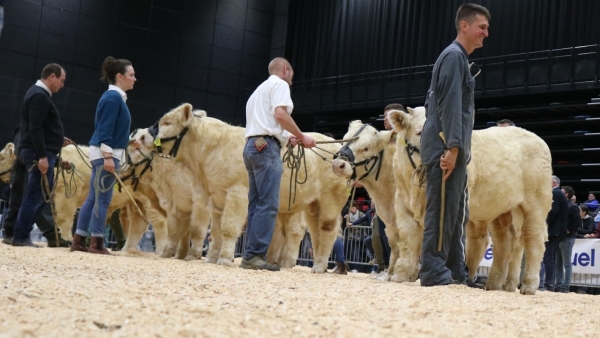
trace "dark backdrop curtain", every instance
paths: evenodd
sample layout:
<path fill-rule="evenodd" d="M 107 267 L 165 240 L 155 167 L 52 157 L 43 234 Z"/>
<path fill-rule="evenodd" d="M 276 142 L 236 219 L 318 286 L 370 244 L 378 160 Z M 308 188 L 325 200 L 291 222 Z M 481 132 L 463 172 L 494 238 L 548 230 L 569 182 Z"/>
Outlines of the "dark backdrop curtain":
<path fill-rule="evenodd" d="M 473 0 L 469 1 L 451 0 L 290 0 L 286 56 L 294 66 L 296 80 L 311 79 L 428 64 L 433 63 L 441 51 L 455 38 L 454 17 L 457 9 L 462 3 L 469 2 L 479 3 L 490 10 L 492 17 L 490 24 L 490 37 L 484 41 L 484 48 L 475 51 L 470 57 L 474 58 L 586 45 L 600 43 L 600 0 Z"/>

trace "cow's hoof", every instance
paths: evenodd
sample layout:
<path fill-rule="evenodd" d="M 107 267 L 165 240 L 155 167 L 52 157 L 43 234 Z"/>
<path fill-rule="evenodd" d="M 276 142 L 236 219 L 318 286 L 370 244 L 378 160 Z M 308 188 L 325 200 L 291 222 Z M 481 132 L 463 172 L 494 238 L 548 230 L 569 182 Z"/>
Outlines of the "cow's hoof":
<path fill-rule="evenodd" d="M 225 258 L 219 258 L 216 264 L 219 265 L 226 266 L 230 267 L 233 266 L 233 261 L 231 259 Z"/>

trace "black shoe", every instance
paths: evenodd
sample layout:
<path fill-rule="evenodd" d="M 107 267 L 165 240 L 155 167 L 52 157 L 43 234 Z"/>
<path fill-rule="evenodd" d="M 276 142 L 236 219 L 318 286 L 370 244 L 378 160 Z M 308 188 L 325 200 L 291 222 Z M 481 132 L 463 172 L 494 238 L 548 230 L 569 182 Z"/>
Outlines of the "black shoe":
<path fill-rule="evenodd" d="M 2 243 L 8 245 L 12 245 L 12 239 L 14 238 L 10 237 L 5 237 L 2 239 Z"/>
<path fill-rule="evenodd" d="M 22 242 L 18 242 L 13 239 L 12 244 L 12 246 L 21 247 L 28 247 L 39 248 L 41 247 L 35 244 L 29 239 L 26 240 Z"/>
<path fill-rule="evenodd" d="M 485 285 L 474 282 L 469 278 L 467 276 L 466 280 L 462 281 L 459 281 L 452 279 L 448 285 L 464 285 L 472 288 L 483 289 L 484 289 L 484 286 Z"/>
<path fill-rule="evenodd" d="M 59 245 L 56 245 L 56 240 L 54 236 L 47 238 L 47 246 L 50 247 L 64 247 L 69 248 L 72 243 L 72 242 L 62 239 L 64 238 L 59 237 Z"/>
<path fill-rule="evenodd" d="M 122 241 L 117 241 L 117 242 L 114 247 L 113 249 L 112 247 L 112 251 L 121 251 L 123 248 L 126 242 L 126 240 Z"/>

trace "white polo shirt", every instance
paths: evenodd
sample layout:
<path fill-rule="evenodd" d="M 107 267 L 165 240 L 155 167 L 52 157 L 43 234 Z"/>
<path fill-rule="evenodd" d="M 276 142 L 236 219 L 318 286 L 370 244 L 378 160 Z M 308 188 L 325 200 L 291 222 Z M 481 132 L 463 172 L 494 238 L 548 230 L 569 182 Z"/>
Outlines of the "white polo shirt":
<path fill-rule="evenodd" d="M 282 146 L 287 145 L 289 134 L 278 122 L 275 117 L 275 109 L 278 107 L 285 107 L 287 113 L 291 115 L 293 108 L 293 103 L 290 94 L 289 84 L 275 75 L 272 75 L 258 87 L 250 97 L 247 103 L 246 110 L 246 129 L 245 136 L 246 140 L 250 137 L 260 135 L 270 135 L 276 137 L 280 142 Z"/>

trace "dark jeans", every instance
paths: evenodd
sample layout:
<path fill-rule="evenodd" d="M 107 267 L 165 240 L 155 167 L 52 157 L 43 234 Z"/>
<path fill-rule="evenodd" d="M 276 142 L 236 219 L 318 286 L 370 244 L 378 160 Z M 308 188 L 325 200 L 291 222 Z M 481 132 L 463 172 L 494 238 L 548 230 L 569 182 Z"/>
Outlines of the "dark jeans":
<path fill-rule="evenodd" d="M 338 262 L 345 263 L 346 259 L 344 251 L 344 245 L 342 240 L 340 237 L 336 237 L 336 239 L 334 243 L 333 250 L 335 257 L 335 261 Z"/>
<path fill-rule="evenodd" d="M 554 288 L 555 284 L 556 260 L 555 260 L 559 245 L 562 238 L 559 236 L 549 236 L 548 240 L 545 244 L 545 250 L 543 258 L 543 268 L 540 272 L 540 286 L 548 288 Z M 542 274 L 546 274 L 544 278 L 542 278 Z"/>
<path fill-rule="evenodd" d="M 260 151 L 254 146 L 255 137 L 249 137 L 243 152 L 244 163 L 247 170 L 249 179 L 248 208 L 248 218 L 246 230 L 247 239 L 245 252 L 243 258 L 248 260 L 255 256 L 265 257 L 272 238 L 279 207 L 280 184 L 283 171 L 283 165 L 280 155 L 279 141 L 265 137 L 267 146 Z"/>
<path fill-rule="evenodd" d="M 389 262 L 391 251 L 388 238 L 386 233 L 385 231 L 386 227 L 385 222 L 381 221 L 379 217 L 377 217 L 379 234 L 383 252 L 384 256 L 383 258 L 384 260 L 385 268 L 389 268 Z"/>
<path fill-rule="evenodd" d="M 25 166 L 21 161 L 17 160 L 13 164 L 10 178 L 11 182 L 10 199 L 3 214 L 2 224 L 4 231 L 4 237 L 12 238 L 15 223 L 22 203 L 24 190 L 27 185 L 27 171 Z M 42 233 L 45 238 L 55 238 L 55 228 L 50 205 L 46 203 L 45 207 L 35 215 L 34 221 Z"/>
<path fill-rule="evenodd" d="M 91 237 L 104 237 L 104 231 L 107 218 L 108 207 L 112 199 L 113 189 L 116 179 L 114 175 L 103 169 L 104 163 L 104 159 L 91 160 L 92 168 L 92 172 L 90 182 L 90 190 L 87 198 L 80 210 L 77 225 L 76 234 L 86 237 L 88 228 L 91 224 Z M 113 158 L 115 170 L 119 170 L 120 164 L 118 160 Z M 95 182 L 97 180 L 99 185 L 104 191 L 96 191 Z M 99 178 L 96 180 L 96 174 L 99 170 Z"/>
<path fill-rule="evenodd" d="M 44 202 L 44 197 L 41 186 L 42 175 L 34 161 L 38 160 L 34 150 L 30 148 L 25 148 L 20 150 L 19 159 L 28 171 L 27 176 L 27 183 L 25 192 L 14 227 L 13 234 L 13 242 L 23 242 L 27 241 L 37 215 L 41 215 L 48 204 Z M 47 151 L 47 158 L 49 167 L 46 173 L 50 190 L 53 187 L 54 173 L 53 169 L 56 161 L 56 154 Z M 11 205 L 13 199 L 11 194 Z"/>

